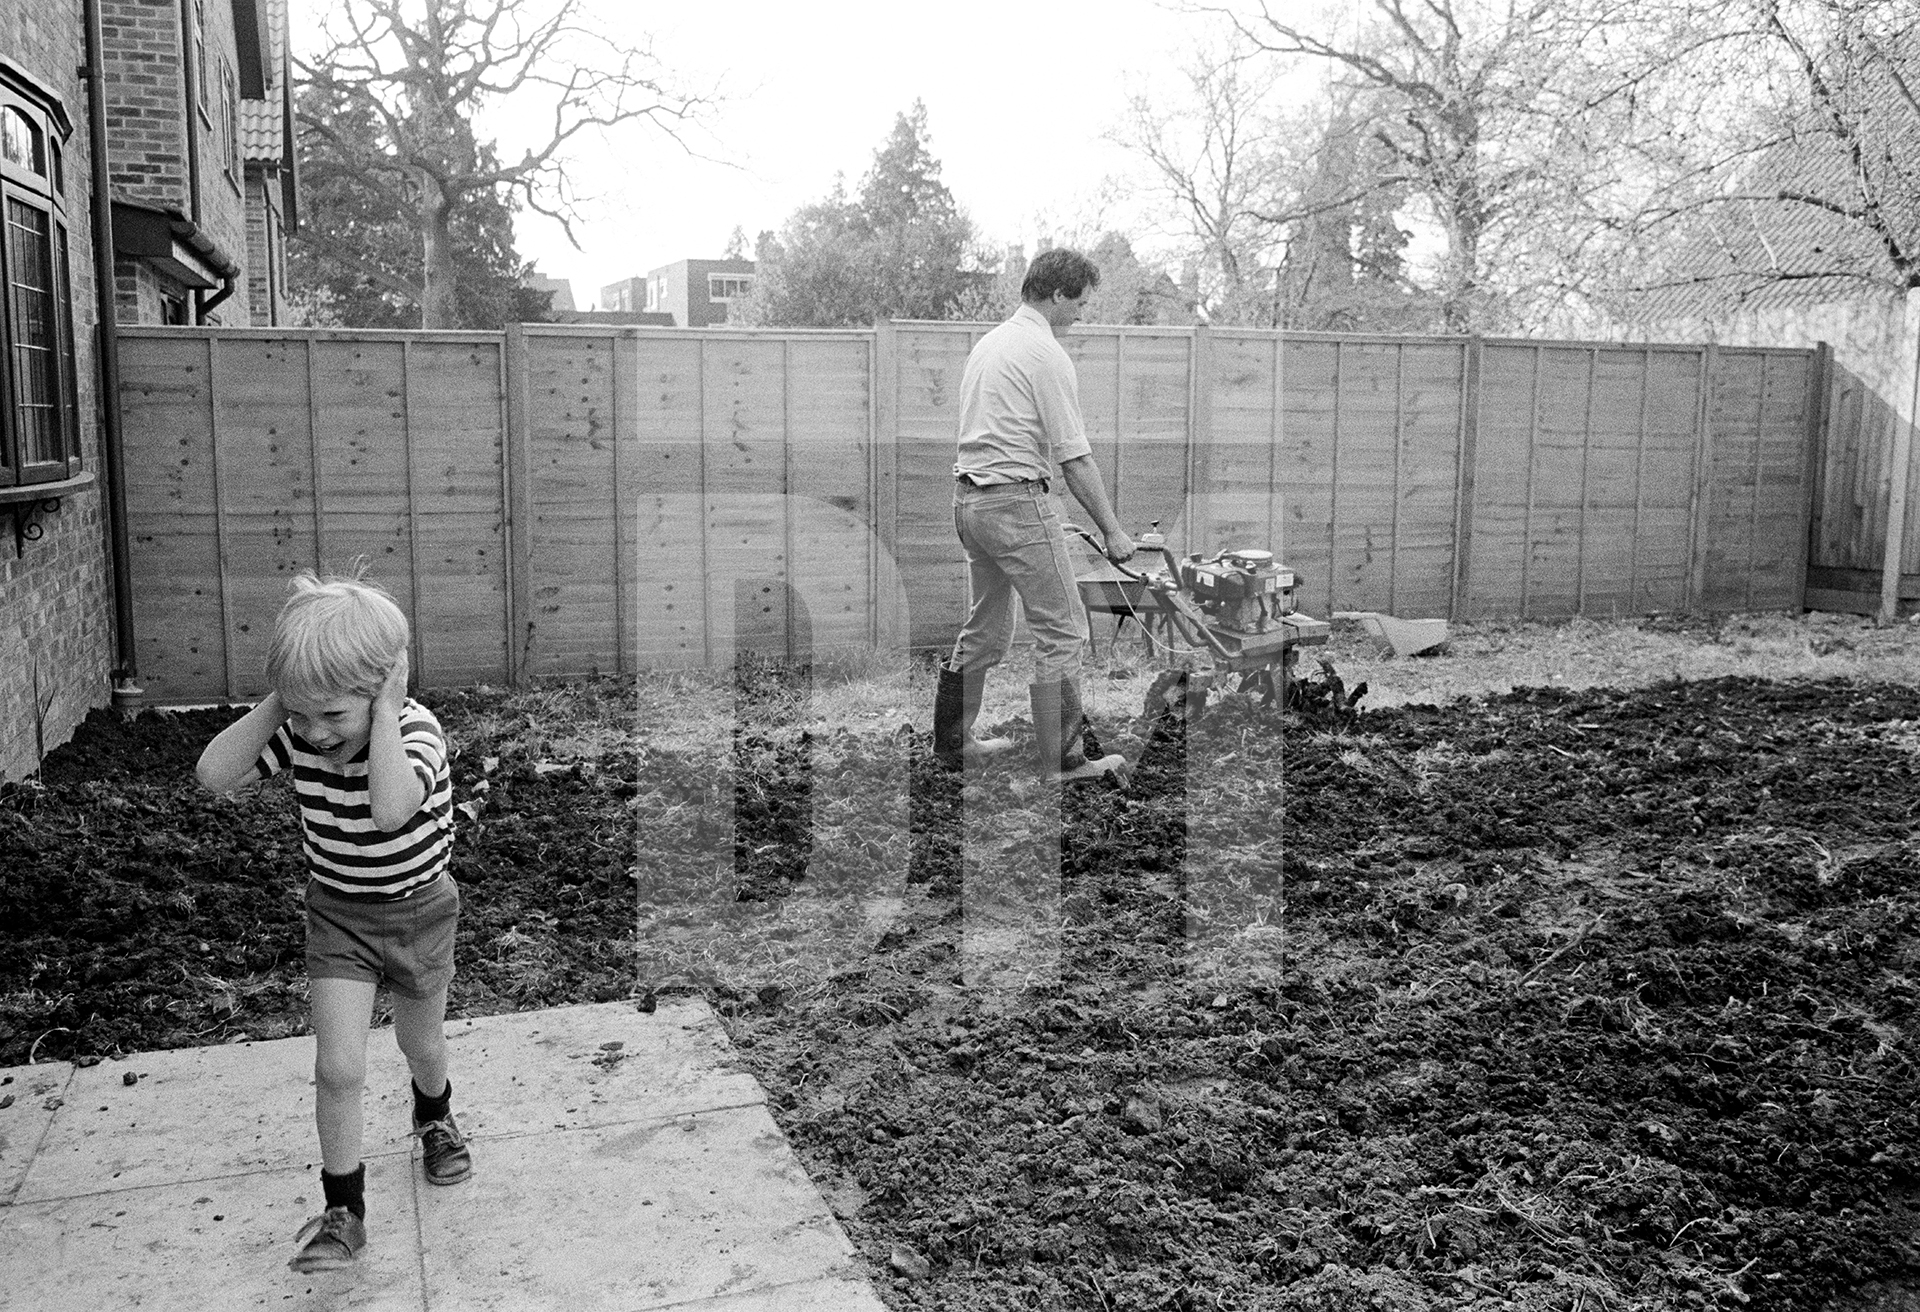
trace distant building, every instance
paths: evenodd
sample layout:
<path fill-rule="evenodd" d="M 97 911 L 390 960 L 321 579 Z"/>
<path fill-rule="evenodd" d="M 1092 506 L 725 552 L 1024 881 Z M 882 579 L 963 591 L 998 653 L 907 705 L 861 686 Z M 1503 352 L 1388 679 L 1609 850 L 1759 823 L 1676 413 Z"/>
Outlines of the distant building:
<path fill-rule="evenodd" d="M 523 286 L 535 292 L 550 294 L 549 309 L 556 314 L 573 313 L 576 309 L 569 279 L 549 278 L 531 269 L 521 280 Z"/>
<path fill-rule="evenodd" d="M 755 265 L 751 260 L 684 260 L 650 271 L 646 276 L 626 279 L 601 288 L 600 309 L 609 311 L 669 314 L 675 327 L 703 327 L 727 323 L 730 303 L 746 296 L 751 288 Z"/>

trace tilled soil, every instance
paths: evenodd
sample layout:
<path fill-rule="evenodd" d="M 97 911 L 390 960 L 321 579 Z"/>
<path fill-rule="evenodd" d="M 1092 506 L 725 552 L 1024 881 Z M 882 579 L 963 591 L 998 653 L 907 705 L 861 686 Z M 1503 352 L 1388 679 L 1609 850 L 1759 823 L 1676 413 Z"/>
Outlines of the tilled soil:
<path fill-rule="evenodd" d="M 907 807 L 819 815 L 827 796 L 887 795 L 889 751 L 811 739 L 776 718 L 745 716 L 720 775 L 712 751 L 649 746 L 571 764 L 468 736 L 454 767 L 471 818 L 458 861 L 465 901 L 455 1007 L 472 1012 L 588 1001 L 666 988 L 651 941 L 706 914 L 714 942 L 734 931 L 680 884 L 711 878 L 715 846 L 731 854 L 729 898 L 740 916 L 768 915 L 811 894 L 809 870 L 904 872 L 907 884 L 852 962 L 810 988 L 721 967 L 701 981 L 892 1306 L 955 1309 L 1609 1308 L 1893 1306 L 1920 1272 L 1916 1235 L 1915 1001 L 1920 995 L 1914 824 L 1920 692 L 1890 685 L 1723 680 L 1637 691 L 1527 691 L 1493 701 L 1305 720 L 1231 700 L 1193 725 L 1154 723 L 1127 788 L 1034 789 L 1014 765 L 963 778 L 939 768 L 912 734 Z M 272 786 L 239 801 L 199 796 L 190 764 L 227 712 L 97 719 L 32 782 L 0 790 L 0 1064 L 298 1032 L 304 1022 L 291 800 Z M 968 976 L 976 909 L 1031 902 L 1036 868 L 1054 897 L 1022 987 Z M 457 739 L 483 708 L 481 693 L 429 697 Z"/>

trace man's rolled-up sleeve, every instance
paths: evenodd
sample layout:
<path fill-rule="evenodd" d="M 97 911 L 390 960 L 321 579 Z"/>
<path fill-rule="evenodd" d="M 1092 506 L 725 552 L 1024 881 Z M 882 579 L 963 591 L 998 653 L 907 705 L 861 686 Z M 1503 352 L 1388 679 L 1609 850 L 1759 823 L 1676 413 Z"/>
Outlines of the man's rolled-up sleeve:
<path fill-rule="evenodd" d="M 1077 379 L 1070 359 L 1062 352 L 1049 352 L 1036 363 L 1033 374 L 1034 401 L 1046 435 L 1051 459 L 1058 464 L 1092 453 L 1077 396 Z"/>

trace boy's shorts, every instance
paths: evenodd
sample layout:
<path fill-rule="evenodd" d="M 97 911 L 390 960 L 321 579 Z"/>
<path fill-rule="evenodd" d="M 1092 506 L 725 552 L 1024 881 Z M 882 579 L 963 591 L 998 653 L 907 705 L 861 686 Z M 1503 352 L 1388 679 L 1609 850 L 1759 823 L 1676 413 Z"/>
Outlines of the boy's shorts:
<path fill-rule="evenodd" d="M 460 900 L 453 877 L 444 873 L 406 898 L 390 901 L 366 901 L 349 898 L 310 878 L 305 895 L 307 930 L 306 961 L 309 978 L 334 978 L 386 984 L 394 993 L 417 999 L 429 997 L 448 985 L 454 974 L 454 943 Z"/>

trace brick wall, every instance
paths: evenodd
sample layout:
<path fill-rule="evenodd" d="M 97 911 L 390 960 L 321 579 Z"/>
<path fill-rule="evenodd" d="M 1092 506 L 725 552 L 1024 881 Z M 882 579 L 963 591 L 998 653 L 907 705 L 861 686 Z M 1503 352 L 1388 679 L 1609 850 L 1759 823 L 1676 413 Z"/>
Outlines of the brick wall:
<path fill-rule="evenodd" d="M 102 0 L 101 19 L 109 76 L 106 119 L 115 191 L 122 198 L 186 209 L 188 205 L 181 44 L 179 0 Z"/>
<path fill-rule="evenodd" d="M 284 222 L 280 213 L 280 180 L 277 171 L 256 166 L 248 171 L 249 204 L 247 208 L 248 247 L 246 263 L 251 320 L 254 326 L 272 326 L 286 323 L 284 252 Z"/>
<path fill-rule="evenodd" d="M 103 519 L 102 488 L 98 483 L 62 500 L 59 510 L 40 519 L 44 536 L 17 554 L 10 519 L 0 517 L 0 778 L 16 778 L 36 768 L 40 751 L 65 741 L 91 708 L 109 703 L 113 645 L 111 599 Z M 9 57 L 61 96 L 76 128 L 66 145 L 66 217 L 69 233 L 84 468 L 103 478 L 97 404 L 91 216 L 88 198 L 90 171 L 85 88 L 75 71 L 85 58 L 81 0 L 0 0 L 0 38 Z"/>
<path fill-rule="evenodd" d="M 101 487 L 97 484 L 63 500 L 59 511 L 41 518 L 44 536 L 17 557 L 11 527 L 0 529 L 0 778 L 15 779 L 36 770 L 41 752 L 65 742 L 90 709 L 109 704 L 112 651 L 111 600 L 105 551 Z M 86 444 L 88 465 L 98 471 L 98 441 Z"/>
<path fill-rule="evenodd" d="M 181 0 L 101 0 L 103 39 L 109 71 L 107 120 L 114 190 L 120 198 L 176 208 L 190 215 L 223 253 L 242 268 L 234 295 L 214 310 L 209 322 L 243 326 L 251 321 L 243 164 L 229 171 L 228 124 L 221 98 L 226 72 L 237 67 L 231 3 L 226 0 L 205 0 L 202 10 L 205 25 L 207 85 L 188 119 Z M 186 171 L 189 155 L 186 127 L 190 121 L 197 129 L 199 207 L 196 213 Z M 120 321 L 153 323 L 145 302 L 121 302 Z"/>
<path fill-rule="evenodd" d="M 202 212 L 196 217 L 202 228 L 241 269 L 234 295 L 215 310 L 210 322 L 241 327 L 251 323 L 249 263 L 244 164 L 237 146 L 229 148 L 228 135 L 239 131 L 236 39 L 231 0 L 204 0 L 209 78 L 205 99 L 212 123 L 202 120 L 200 159 Z M 221 85 L 229 76 L 235 114 L 230 123 L 223 109 Z"/>

